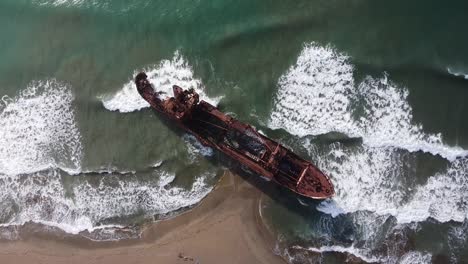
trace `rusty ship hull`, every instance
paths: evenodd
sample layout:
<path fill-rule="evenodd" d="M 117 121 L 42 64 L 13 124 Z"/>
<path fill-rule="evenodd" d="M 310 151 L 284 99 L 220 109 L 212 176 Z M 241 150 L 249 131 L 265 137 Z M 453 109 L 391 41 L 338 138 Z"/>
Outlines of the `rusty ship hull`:
<path fill-rule="evenodd" d="M 331 179 L 309 161 L 303 159 L 279 143 L 257 132 L 255 128 L 219 111 L 216 107 L 204 101 L 199 101 L 198 94 L 193 90 L 184 90 L 177 86 L 173 87 L 174 96 L 163 100 L 148 80 L 145 73 L 139 73 L 135 78 L 135 83 L 140 94 L 153 108 L 188 132 L 192 134 L 203 144 L 220 151 L 256 173 L 273 181 L 300 195 L 314 199 L 325 199 L 333 196 L 335 192 Z"/>

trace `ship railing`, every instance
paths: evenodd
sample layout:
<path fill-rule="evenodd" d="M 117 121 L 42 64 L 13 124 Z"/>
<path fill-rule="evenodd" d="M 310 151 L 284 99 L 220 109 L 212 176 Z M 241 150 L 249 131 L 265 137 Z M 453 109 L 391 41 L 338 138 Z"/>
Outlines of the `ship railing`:
<path fill-rule="evenodd" d="M 307 165 L 303 170 L 299 179 L 296 184 L 296 187 L 298 187 L 301 182 L 306 174 L 307 170 L 308 170 L 310 165 Z"/>

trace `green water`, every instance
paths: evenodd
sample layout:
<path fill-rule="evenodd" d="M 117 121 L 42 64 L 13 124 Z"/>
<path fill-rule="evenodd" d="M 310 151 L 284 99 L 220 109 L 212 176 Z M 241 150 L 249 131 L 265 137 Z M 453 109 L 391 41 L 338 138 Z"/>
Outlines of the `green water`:
<path fill-rule="evenodd" d="M 293 195 L 285 193 L 285 202 L 269 197 L 264 208 L 266 217 L 278 234 L 279 254 L 289 251 L 298 256 L 294 263 L 340 262 L 340 253 L 315 253 L 302 250 L 291 250 L 291 246 L 312 247 L 325 252 L 324 246 L 354 247 L 363 258 L 385 262 L 423 261 L 466 262 L 468 201 L 468 164 L 465 151 L 468 147 L 468 79 L 468 39 L 465 22 L 468 5 L 463 1 L 396 1 L 384 2 L 357 0 L 347 1 L 197 1 L 101 0 L 64 1 L 41 0 L 3 0 L 0 5 L 0 95 L 19 100 L 31 82 L 55 79 L 73 95 L 70 111 L 51 102 L 51 110 L 71 112 L 74 118 L 64 122 L 63 127 L 76 126 L 76 132 L 62 133 L 62 127 L 52 129 L 41 120 L 55 120 L 53 114 L 36 117 L 34 110 L 24 118 L 18 111 L 11 115 L 2 105 L 0 150 L 4 211 L 0 218 L 3 223 L 21 223 L 28 220 L 73 224 L 82 216 L 91 218 L 91 227 L 106 224 L 132 225 L 149 218 L 191 206 L 208 193 L 224 168 L 214 155 L 200 153 L 198 145 L 167 126 L 148 108 L 122 113 L 105 109 L 102 96 L 113 97 L 131 80 L 135 71 L 145 68 L 172 70 L 159 65 L 162 61 L 174 61 L 177 52 L 186 64 L 183 68 L 193 74 L 185 78 L 198 80 L 209 98 L 221 97 L 219 108 L 253 125 L 324 168 L 338 187 L 336 205 L 343 213 L 336 217 L 316 210 L 317 202 L 303 206 Z M 293 85 L 314 82 L 313 70 L 321 71 L 334 63 L 341 56 L 349 57 L 343 64 L 352 67 L 352 73 L 325 70 L 318 87 L 308 87 L 347 96 L 351 90 L 360 92 L 345 107 L 355 121 L 337 125 L 319 133 L 317 128 L 327 127 L 327 120 L 340 119 L 343 113 L 330 111 L 338 98 L 324 96 L 324 101 L 315 101 L 314 93 L 294 99 L 297 103 L 281 117 L 281 125 L 275 126 L 272 118 L 278 109 L 278 91 L 294 92 Z M 35 182 L 36 178 L 44 178 L 44 185 L 64 194 L 46 198 L 54 201 L 63 196 L 65 200 L 54 216 L 46 215 L 47 207 L 41 203 L 37 209 L 31 209 L 27 197 L 13 195 L 15 188 L 28 190 L 40 197 L 47 196 Z M 66 135 L 74 135 L 79 139 L 81 152 L 74 176 L 61 169 L 58 176 L 52 172 L 68 162 L 55 145 L 69 145 Z M 171 190 L 199 190 L 192 186 L 202 178 L 206 188 L 199 194 L 174 195 Z M 21 149 L 32 162 L 18 164 L 19 173 L 3 169 L 22 159 L 17 149 Z M 352 80 L 349 91 L 342 93 L 336 87 L 349 73 Z M 318 103 L 324 103 L 323 117 L 306 118 L 308 111 L 318 112 Z M 19 109 L 39 109 L 43 102 L 30 100 Z M 93 199 L 104 205 L 102 211 L 94 211 L 85 205 Z M 403 121 L 372 127 L 384 116 Z M 44 170 L 44 156 L 54 160 L 56 166 Z M 370 121 L 357 131 L 350 128 L 361 119 Z M 166 174 L 175 175 L 168 185 L 158 186 Z M 384 81 L 372 88 L 361 88 L 370 84 L 369 77 Z M 310 125 L 303 133 L 295 129 L 294 124 L 302 123 Z M 81 186 L 86 186 L 85 198 L 76 198 Z M 374 110 L 366 113 L 367 105 L 379 99 Z M 34 133 L 45 135 L 40 144 L 33 140 Z M 391 197 L 378 205 L 379 192 Z M 334 56 L 326 57 L 321 47 L 329 47 Z M 26 129 L 15 129 L 21 122 L 33 124 Z M 62 217 L 63 210 L 72 212 L 72 220 Z M 415 218 L 409 220 L 404 213 L 413 211 Z M 299 63 L 300 58 L 314 62 L 309 65 Z M 19 146 L 7 140 L 16 135 Z M 167 202 L 166 194 L 179 202 Z M 407 96 L 396 95 L 398 91 L 407 91 Z M 367 195 L 351 192 L 354 187 Z M 326 133 L 336 131 L 343 133 L 338 136 Z M 394 109 L 385 103 L 396 101 Z M 449 214 L 440 208 L 454 208 Z M 156 197 L 163 188 L 162 201 Z M 373 97 L 373 91 L 380 91 L 380 96 Z M 113 203 L 111 192 L 117 189 Z M 128 209 L 136 202 L 138 209 Z M 8 106 L 20 105 L 16 100 Z M 46 131 L 59 130 L 50 135 Z M 384 136 L 376 137 L 382 130 Z"/>

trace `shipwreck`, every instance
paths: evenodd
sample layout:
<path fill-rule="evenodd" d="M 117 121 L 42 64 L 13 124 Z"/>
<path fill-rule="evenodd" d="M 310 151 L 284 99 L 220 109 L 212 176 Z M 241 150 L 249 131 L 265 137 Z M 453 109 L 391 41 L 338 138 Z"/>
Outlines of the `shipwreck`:
<path fill-rule="evenodd" d="M 188 132 L 192 134 L 203 144 L 222 152 L 234 160 L 247 167 L 254 172 L 275 182 L 300 195 L 314 199 L 325 199 L 333 196 L 335 192 L 330 178 L 321 171 L 311 162 L 303 159 L 279 143 L 261 134 L 249 124 L 245 124 L 222 112 L 214 106 L 204 101 L 199 99 L 199 95 L 193 89 L 185 90 L 175 85 L 173 87 L 173 96 L 162 100 L 160 93 L 156 91 L 148 80 L 146 75 L 143 71 L 135 77 L 135 82 L 138 92 L 153 108 Z"/>

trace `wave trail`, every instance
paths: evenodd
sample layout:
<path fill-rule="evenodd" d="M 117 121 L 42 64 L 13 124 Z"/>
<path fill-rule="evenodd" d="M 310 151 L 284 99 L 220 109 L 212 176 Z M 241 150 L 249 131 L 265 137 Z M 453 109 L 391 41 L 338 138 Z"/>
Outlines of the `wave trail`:
<path fill-rule="evenodd" d="M 54 80 L 33 82 L 17 96 L 13 98 L 4 96 L 0 105 L 0 173 L 12 175 L 39 171 L 53 167 L 61 167 L 65 170 L 76 171 L 80 170 L 82 153 L 81 136 L 75 122 L 75 116 L 72 107 L 73 96 L 71 90 L 66 86 Z"/>
<path fill-rule="evenodd" d="M 172 95 L 172 86 L 177 85 L 185 89 L 194 88 L 200 96 L 200 98 L 212 104 L 216 105 L 221 98 L 210 98 L 205 94 L 203 85 L 201 81 L 193 76 L 193 71 L 191 67 L 178 52 L 175 52 L 174 57 L 170 60 L 163 60 L 158 65 L 144 69 L 147 75 L 149 80 L 158 91 L 162 91 L 166 93 L 166 96 Z M 136 111 L 150 106 L 138 93 L 133 80 L 131 80 L 123 86 L 123 88 L 112 96 L 102 96 L 101 100 L 105 108 L 112 111 L 118 111 L 124 113 Z M 135 71 L 131 77 L 135 76 L 139 71 Z"/>
<path fill-rule="evenodd" d="M 322 47 L 313 43 L 304 47 L 296 62 L 279 80 L 278 89 L 269 122 L 271 128 L 283 128 L 292 134 L 300 136 L 323 134 L 334 131 L 344 133 L 351 137 L 362 137 L 364 144 L 373 147 L 395 147 L 405 149 L 411 152 L 422 151 L 438 155 L 452 161 L 459 157 L 468 155 L 468 151 L 458 147 L 444 145 L 441 134 L 429 134 L 424 132 L 421 125 L 413 123 L 412 109 L 407 99 L 409 93 L 407 89 L 401 88 L 389 81 L 386 75 L 380 78 L 367 77 L 356 86 L 353 76 L 353 68 L 347 56 L 336 51 L 330 47 Z"/>

